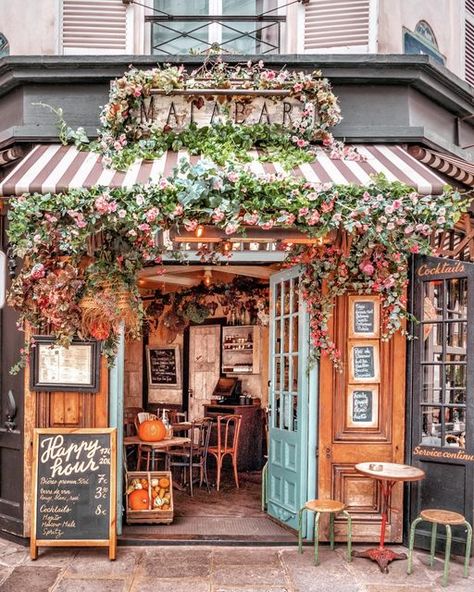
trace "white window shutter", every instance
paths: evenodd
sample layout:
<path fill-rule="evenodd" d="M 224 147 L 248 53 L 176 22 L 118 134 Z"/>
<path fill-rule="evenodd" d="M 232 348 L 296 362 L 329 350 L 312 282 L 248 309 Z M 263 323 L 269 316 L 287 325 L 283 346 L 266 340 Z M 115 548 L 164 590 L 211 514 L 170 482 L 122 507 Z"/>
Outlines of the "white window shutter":
<path fill-rule="evenodd" d="M 127 31 L 127 6 L 120 0 L 62 0 L 62 45 L 64 54 L 116 54 L 127 53 L 129 47 L 128 38 L 131 32 Z"/>
<path fill-rule="evenodd" d="M 465 12 L 466 16 L 465 21 L 465 80 L 474 86 L 474 0 L 466 0 L 465 5 Z"/>
<path fill-rule="evenodd" d="M 350 52 L 368 52 L 371 45 L 370 41 L 373 16 L 371 12 L 374 4 L 373 0 L 310 0 L 305 7 L 305 53 L 323 53 L 331 51 L 338 53 L 345 51 Z"/>

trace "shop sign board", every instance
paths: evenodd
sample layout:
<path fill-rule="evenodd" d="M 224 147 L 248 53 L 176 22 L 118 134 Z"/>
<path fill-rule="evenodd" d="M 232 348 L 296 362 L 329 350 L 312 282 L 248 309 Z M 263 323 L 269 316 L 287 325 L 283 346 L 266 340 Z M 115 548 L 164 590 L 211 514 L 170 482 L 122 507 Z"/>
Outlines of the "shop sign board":
<path fill-rule="evenodd" d="M 360 383 L 361 382 L 379 382 L 379 358 L 378 343 L 373 341 L 369 342 L 358 341 L 350 345 L 350 382 Z"/>
<path fill-rule="evenodd" d="M 349 338 L 378 338 L 380 335 L 380 299 L 376 296 L 349 296 Z"/>
<path fill-rule="evenodd" d="M 116 428 L 110 428 L 41 428 L 34 431 L 33 471 L 32 520 L 30 550 L 32 559 L 36 559 L 39 546 L 109 546 L 109 559 L 115 559 L 116 549 Z"/>
<path fill-rule="evenodd" d="M 347 417 L 348 417 L 348 427 L 378 427 L 378 394 L 379 390 L 378 385 L 349 385 Z"/>
<path fill-rule="evenodd" d="M 148 124 L 161 129 L 166 128 L 185 128 L 192 124 L 201 127 L 217 124 L 231 123 L 237 125 L 270 124 L 278 124 L 289 127 L 296 121 L 301 120 L 302 112 L 308 108 L 306 104 L 296 98 L 287 96 L 260 96 L 261 93 L 249 91 L 243 96 L 235 90 L 229 89 L 226 96 L 209 96 L 204 99 L 201 95 L 203 90 L 177 92 L 167 95 L 153 95 L 144 99 L 139 108 L 133 115 L 143 124 Z M 216 88 L 215 93 L 220 93 Z"/>
<path fill-rule="evenodd" d="M 421 458 L 436 460 L 440 461 L 447 460 L 474 463 L 474 454 L 467 453 L 464 449 L 456 447 L 451 448 L 446 448 L 430 446 L 425 446 L 417 445 L 412 452 L 413 456 Z"/>
<path fill-rule="evenodd" d="M 147 346 L 147 353 L 148 379 L 149 387 L 154 388 L 181 388 L 181 380 L 180 351 L 179 346 Z"/>

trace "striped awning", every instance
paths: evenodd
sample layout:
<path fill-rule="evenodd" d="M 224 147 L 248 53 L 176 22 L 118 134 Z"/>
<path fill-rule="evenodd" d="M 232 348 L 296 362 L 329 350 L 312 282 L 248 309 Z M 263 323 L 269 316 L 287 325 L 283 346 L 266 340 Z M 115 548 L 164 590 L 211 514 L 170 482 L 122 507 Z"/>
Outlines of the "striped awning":
<path fill-rule="evenodd" d="M 8 175 L 0 184 L 0 196 L 5 197 L 17 196 L 26 193 L 59 193 L 75 188 L 88 188 L 98 185 L 113 188 L 124 188 L 139 184 L 146 184 L 156 182 L 163 176 L 169 176 L 182 157 L 189 158 L 193 163 L 199 160 L 198 156 L 190 156 L 184 152 L 167 152 L 155 160 L 137 160 L 126 172 L 103 167 L 102 156 L 94 152 L 78 151 L 74 146 L 52 145 L 36 145 Z M 342 184 L 368 185 L 373 175 L 383 173 L 389 181 L 399 181 L 415 188 L 420 194 L 441 194 L 445 183 L 431 168 L 421 163 L 400 146 L 380 144 L 372 145 L 354 145 L 363 159 L 359 160 L 337 159 L 330 158 L 326 152 L 320 150 L 313 162 L 300 164 L 291 173 L 312 182 Z M 284 173 L 283 169 L 279 163 L 262 162 L 257 160 L 258 153 L 250 154 L 255 158 L 247 165 L 255 174 Z"/>
<path fill-rule="evenodd" d="M 411 155 L 421 162 L 426 164 L 440 172 L 471 188 L 474 187 L 474 163 L 449 155 L 441 153 L 418 146 L 411 146 L 408 150 Z"/>

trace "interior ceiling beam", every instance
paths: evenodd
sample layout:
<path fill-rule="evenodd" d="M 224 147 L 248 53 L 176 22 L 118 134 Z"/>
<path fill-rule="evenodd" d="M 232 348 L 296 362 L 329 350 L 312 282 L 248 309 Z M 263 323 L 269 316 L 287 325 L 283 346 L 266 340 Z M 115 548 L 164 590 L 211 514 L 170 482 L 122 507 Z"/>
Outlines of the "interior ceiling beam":
<path fill-rule="evenodd" d="M 158 267 L 153 267 L 142 270 L 140 274 L 141 278 L 153 279 L 153 281 L 173 281 L 169 278 L 178 277 L 185 279 L 185 274 L 208 271 L 232 275 L 240 275 L 263 279 L 267 279 L 276 271 L 268 267 L 256 266 L 222 265 L 212 266 L 195 265 L 197 266 L 185 265 L 170 265 L 164 267 L 165 273 L 158 274 L 156 270 L 164 268 Z M 201 276 L 197 280 L 201 281 Z"/>
<path fill-rule="evenodd" d="M 193 278 L 188 276 L 168 275 L 156 275 L 156 272 L 154 277 L 148 276 L 145 277 L 141 276 L 138 281 L 138 285 L 143 287 L 146 284 L 153 284 L 156 286 L 162 284 L 173 284 L 190 287 L 199 284 L 202 278 Z"/>

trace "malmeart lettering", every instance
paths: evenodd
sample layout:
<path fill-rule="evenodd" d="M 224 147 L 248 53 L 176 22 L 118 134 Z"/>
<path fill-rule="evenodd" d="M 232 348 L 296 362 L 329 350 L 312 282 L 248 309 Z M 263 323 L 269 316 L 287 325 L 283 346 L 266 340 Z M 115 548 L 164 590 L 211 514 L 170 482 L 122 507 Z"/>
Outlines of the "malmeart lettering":
<path fill-rule="evenodd" d="M 420 266 L 417 272 L 418 276 L 422 277 L 443 274 L 457 273 L 461 273 L 465 271 L 464 263 L 460 262 L 440 262 L 434 266 L 427 265 L 425 264 Z"/>
<path fill-rule="evenodd" d="M 149 124 L 159 128 L 183 128 L 193 123 L 200 127 L 221 123 L 229 122 L 240 125 L 263 124 L 280 124 L 284 126 L 290 126 L 294 119 L 300 119 L 305 106 L 301 101 L 292 97 L 278 98 L 272 98 L 257 96 L 243 99 L 231 96 L 223 102 L 213 98 L 198 103 L 180 95 L 171 95 L 167 96 L 154 96 L 148 97 L 141 103 L 139 111 L 133 115 L 138 116 L 141 123 Z"/>

